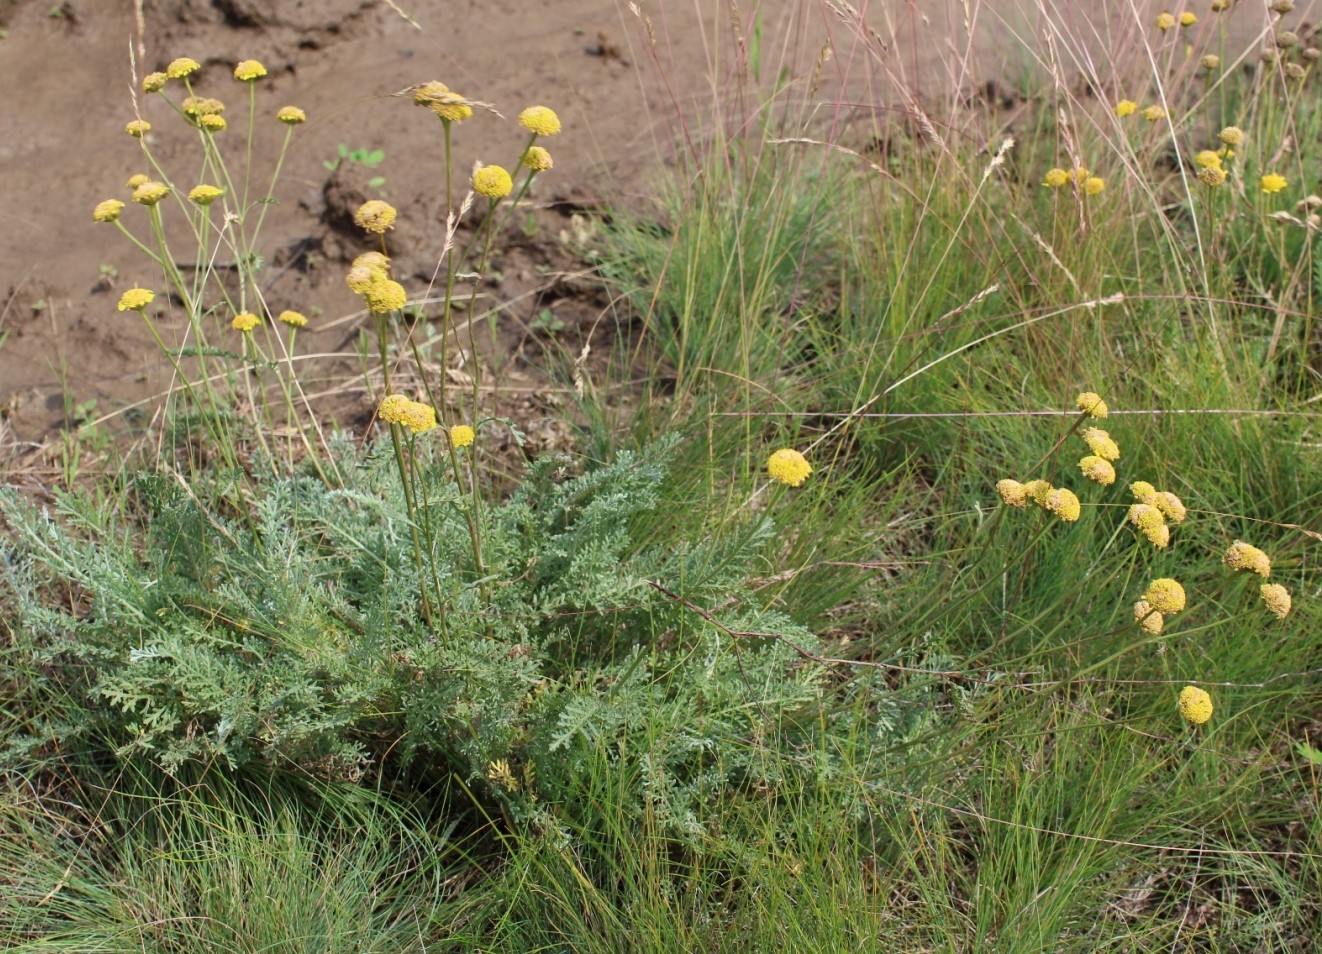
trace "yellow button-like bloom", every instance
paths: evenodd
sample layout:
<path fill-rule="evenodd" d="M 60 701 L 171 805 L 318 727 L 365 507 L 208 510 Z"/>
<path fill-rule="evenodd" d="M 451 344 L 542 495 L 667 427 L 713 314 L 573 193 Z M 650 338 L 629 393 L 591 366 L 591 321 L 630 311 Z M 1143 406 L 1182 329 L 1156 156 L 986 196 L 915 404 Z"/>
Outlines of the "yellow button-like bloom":
<path fill-rule="evenodd" d="M 1110 462 L 1098 456 L 1090 455 L 1084 457 L 1079 461 L 1078 466 L 1085 477 L 1100 484 L 1108 486 L 1114 484 L 1116 477 L 1116 472 Z"/>
<path fill-rule="evenodd" d="M 132 201 L 149 207 L 158 204 L 170 191 L 168 187 L 162 183 L 153 181 L 148 181 L 136 187 L 133 192 Z"/>
<path fill-rule="evenodd" d="M 1261 177 L 1260 182 L 1260 186 L 1263 193 L 1272 194 L 1282 191 L 1288 184 L 1287 178 L 1275 173 L 1269 173 Z"/>
<path fill-rule="evenodd" d="M 150 73 L 145 76 L 142 82 L 142 88 L 143 92 L 149 94 L 158 92 L 164 88 L 169 78 L 166 72 L 155 71 Z"/>
<path fill-rule="evenodd" d="M 1182 27 L 1188 27 L 1197 23 L 1197 17 L 1193 12 L 1186 11 L 1179 14 L 1179 21 Z"/>
<path fill-rule="evenodd" d="M 397 210 L 389 204 L 381 200 L 369 200 L 361 205 L 354 215 L 355 222 L 366 231 L 377 234 L 382 234 L 388 229 L 392 228 L 397 216 Z"/>
<path fill-rule="evenodd" d="M 1043 181 L 1043 185 L 1050 188 L 1058 188 L 1069 182 L 1071 178 L 1070 173 L 1063 169 L 1059 168 L 1051 168 L 1045 175 Z"/>
<path fill-rule="evenodd" d="M 424 433 L 437 427 L 435 411 L 431 406 L 411 400 L 401 394 L 394 394 L 384 397 L 378 409 L 378 417 L 387 423 L 405 426 L 415 433 Z"/>
<path fill-rule="evenodd" d="M 148 175 L 139 173 L 132 176 L 125 183 L 127 189 L 131 192 L 135 190 L 142 185 L 151 181 Z"/>
<path fill-rule="evenodd" d="M 93 221 L 98 222 L 115 222 L 119 217 L 125 205 L 122 201 L 115 199 L 107 199 L 97 204 L 93 211 Z"/>
<path fill-rule="evenodd" d="M 1114 106 L 1114 112 L 1117 117 L 1124 118 L 1134 114 L 1138 109 L 1137 103 L 1131 100 L 1126 99 L 1122 99 Z"/>
<path fill-rule="evenodd" d="M 1106 418 L 1109 412 L 1109 408 L 1100 395 L 1094 392 L 1082 392 L 1077 396 L 1075 405 L 1078 410 L 1088 413 L 1092 417 L 1098 419 Z"/>
<path fill-rule="evenodd" d="M 201 206 L 209 206 L 224 194 L 224 189 L 208 184 L 199 184 L 188 192 L 189 200 Z"/>
<path fill-rule="evenodd" d="M 1223 185 L 1227 180 L 1227 174 L 1223 168 L 1219 166 L 1208 166 L 1200 168 L 1197 173 L 1197 177 L 1203 184 L 1213 188 Z"/>
<path fill-rule="evenodd" d="M 180 79 L 188 76 L 200 69 L 200 64 L 196 61 L 187 57 L 175 58 L 167 67 L 166 72 L 167 77 L 171 79 Z"/>
<path fill-rule="evenodd" d="M 1143 117 L 1150 122 L 1155 122 L 1165 117 L 1167 113 L 1162 106 L 1154 104 L 1144 108 L 1142 112 Z"/>
<path fill-rule="evenodd" d="M 387 255 L 376 251 L 371 251 L 358 255 L 353 261 L 352 266 L 356 268 L 360 266 L 375 270 L 387 278 L 391 260 Z"/>
<path fill-rule="evenodd" d="M 217 98 L 190 96 L 181 101 L 180 107 L 187 116 L 195 120 L 204 115 L 219 115 L 225 111 L 225 104 Z"/>
<path fill-rule="evenodd" d="M 560 121 L 556 113 L 550 108 L 543 106 L 531 106 L 520 113 L 518 121 L 522 127 L 530 132 L 540 136 L 552 136 L 558 134 L 561 129 Z"/>
<path fill-rule="evenodd" d="M 480 168 L 474 172 L 472 179 L 472 187 L 475 192 L 492 200 L 496 200 L 509 195 L 513 187 L 512 179 L 507 170 L 497 165 L 488 165 Z"/>
<path fill-rule="evenodd" d="M 300 312 L 289 310 L 284 310 L 278 316 L 278 320 L 282 323 L 292 328 L 300 328 L 305 327 L 308 323 L 308 318 Z"/>
<path fill-rule="evenodd" d="M 1223 565 L 1233 570 L 1247 570 L 1266 578 L 1270 576 L 1271 564 L 1268 555 L 1260 549 L 1240 540 L 1235 540 L 1223 555 Z"/>
<path fill-rule="evenodd" d="M 1204 70 L 1213 71 L 1220 67 L 1221 61 L 1218 55 L 1209 53 L 1202 56 L 1200 60 L 1200 65 Z"/>
<path fill-rule="evenodd" d="M 1159 578 L 1151 581 L 1142 598 L 1163 614 L 1174 614 L 1182 611 L 1186 605 L 1186 595 L 1182 585 L 1172 578 Z"/>
<path fill-rule="evenodd" d="M 1083 432 L 1082 437 L 1095 455 L 1113 462 L 1122 456 L 1118 446 L 1106 431 L 1099 428 L 1091 427 Z"/>
<path fill-rule="evenodd" d="M 449 430 L 449 436 L 452 447 L 459 448 L 469 446 L 474 442 L 476 434 L 475 430 L 469 425 L 460 424 L 452 426 Z"/>
<path fill-rule="evenodd" d="M 247 334 L 261 324 L 261 320 L 259 316 L 250 312 L 243 312 L 236 315 L 232 320 L 231 324 L 234 329 Z"/>
<path fill-rule="evenodd" d="M 1164 616 L 1147 602 L 1140 600 L 1133 605 L 1133 613 L 1135 621 L 1139 624 L 1142 629 L 1150 633 L 1159 634 L 1164 630 Z"/>
<path fill-rule="evenodd" d="M 1219 152 L 1212 150 L 1202 150 L 1195 155 L 1194 162 L 1200 167 L 1215 167 L 1220 168 L 1222 165 L 1222 158 Z"/>
<path fill-rule="evenodd" d="M 119 311 L 141 311 L 154 300 L 155 296 L 153 291 L 135 286 L 125 291 L 120 298 L 117 306 Z"/>
<path fill-rule="evenodd" d="M 301 108 L 290 105 L 281 108 L 276 115 L 278 121 L 290 126 L 304 123 L 307 119 L 306 113 Z"/>
<path fill-rule="evenodd" d="M 140 139 L 153 128 L 148 121 L 138 119 L 128 122 L 125 127 L 125 132 L 132 137 Z"/>
<path fill-rule="evenodd" d="M 1270 583 L 1261 585 L 1260 590 L 1261 598 L 1271 612 L 1279 619 L 1283 619 L 1290 613 L 1292 604 L 1291 597 L 1287 589 L 1280 584 Z"/>
<path fill-rule="evenodd" d="M 1105 183 L 1103 178 L 1092 176 L 1085 179 L 1082 186 L 1083 191 L 1085 195 L 1092 196 L 1100 194 L 1105 188 Z"/>
<path fill-rule="evenodd" d="M 527 151 L 522 160 L 522 165 L 532 171 L 539 172 L 550 170 L 553 166 L 553 161 L 550 152 L 541 146 L 533 145 Z"/>
<path fill-rule="evenodd" d="M 770 455 L 767 464 L 768 473 L 773 480 L 792 487 L 799 487 L 812 472 L 812 467 L 800 451 L 788 448 L 782 448 Z"/>
<path fill-rule="evenodd" d="M 1047 480 L 1037 479 L 1026 482 L 1023 486 L 1024 491 L 1028 498 L 1042 506 L 1046 505 L 1047 496 L 1053 488 Z"/>
<path fill-rule="evenodd" d="M 1152 505 L 1156 494 L 1155 487 L 1150 483 L 1146 481 L 1135 481 L 1130 484 L 1130 488 L 1131 492 L 1137 501 L 1144 504 Z"/>
<path fill-rule="evenodd" d="M 199 126 L 206 131 L 214 133 L 224 131 L 227 127 L 227 120 L 222 116 L 218 114 L 206 114 L 199 117 L 197 121 Z"/>
<path fill-rule="evenodd" d="M 1230 9 L 1233 0 L 1212 0 L 1210 7 L 1210 10 L 1215 13 L 1220 13 Z"/>
<path fill-rule="evenodd" d="M 385 314 L 390 312 L 403 310 L 407 302 L 407 294 L 402 285 L 395 281 L 378 277 L 363 294 L 370 311 L 375 314 Z"/>
<path fill-rule="evenodd" d="M 450 92 L 449 87 L 444 83 L 437 81 L 433 81 L 413 87 L 413 100 L 416 106 L 429 106 L 435 98 Z"/>
<path fill-rule="evenodd" d="M 1176 18 L 1171 14 L 1167 12 L 1162 12 L 1157 18 L 1155 24 L 1158 29 L 1164 32 L 1172 28 L 1176 25 Z"/>
<path fill-rule="evenodd" d="M 1137 527 L 1142 534 L 1158 549 L 1164 549 L 1170 542 L 1170 530 L 1161 511 L 1150 505 L 1138 503 L 1131 506 L 1128 513 L 1128 520 Z"/>
<path fill-rule="evenodd" d="M 1219 131 L 1218 138 L 1223 145 L 1230 147 L 1238 147 L 1242 145 L 1246 138 L 1244 132 L 1241 128 L 1234 126 L 1228 126 Z"/>
<path fill-rule="evenodd" d="M 1180 715 L 1187 721 L 1194 725 L 1202 725 L 1209 721 L 1213 713 L 1213 705 L 1210 695 L 1203 689 L 1193 686 L 1186 686 L 1180 693 L 1178 699 L 1178 707 Z"/>
<path fill-rule="evenodd" d="M 1006 505 L 1022 508 L 1026 507 L 1029 498 L 1024 485 L 1018 481 L 1007 478 L 999 480 L 995 486 L 998 494 Z"/>
<path fill-rule="evenodd" d="M 1058 488 L 1048 492 L 1043 506 L 1064 522 L 1073 522 L 1078 520 L 1081 514 L 1081 505 L 1076 495 L 1071 491 L 1065 488 Z"/>
<path fill-rule="evenodd" d="M 346 283 L 351 290 L 357 294 L 365 294 L 376 284 L 385 280 L 387 276 L 383 270 L 365 265 L 353 265 L 346 274 Z"/>
<path fill-rule="evenodd" d="M 245 82 L 252 82 L 267 75 L 267 71 L 263 64 L 256 60 L 244 60 L 237 64 L 234 71 L 234 79 Z"/>
<path fill-rule="evenodd" d="M 472 109 L 462 95 L 449 89 L 445 84 L 438 81 L 433 81 L 414 88 L 414 104 L 429 108 L 439 117 L 448 122 L 460 122 L 472 117 Z"/>
<path fill-rule="evenodd" d="M 1163 491 L 1155 494 L 1152 499 L 1152 505 L 1162 512 L 1170 524 L 1178 526 L 1186 519 L 1187 509 L 1178 496 L 1170 492 Z"/>

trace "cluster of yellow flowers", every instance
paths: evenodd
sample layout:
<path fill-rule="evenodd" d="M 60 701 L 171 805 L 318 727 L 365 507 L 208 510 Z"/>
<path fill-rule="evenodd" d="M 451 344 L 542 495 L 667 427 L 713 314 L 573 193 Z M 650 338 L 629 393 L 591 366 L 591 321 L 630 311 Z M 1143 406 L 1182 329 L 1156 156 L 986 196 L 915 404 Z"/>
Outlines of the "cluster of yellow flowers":
<path fill-rule="evenodd" d="M 383 253 L 373 251 L 359 255 L 353 262 L 346 275 L 346 285 L 356 294 L 362 295 L 369 311 L 374 314 L 385 314 L 403 310 L 407 302 L 407 293 L 401 284 L 390 278 L 390 258 Z M 395 216 L 395 210 L 379 200 L 372 200 L 362 206 L 354 218 L 361 224 L 368 223 L 369 231 L 377 231 L 374 226 L 389 227 L 382 222 L 393 223 Z M 375 203 L 386 208 L 388 212 L 379 208 L 363 211 Z"/>
<path fill-rule="evenodd" d="M 377 412 L 379 418 L 389 424 L 396 424 L 406 427 L 415 434 L 427 432 L 438 427 L 435 410 L 432 406 L 412 400 L 401 394 L 391 394 L 382 399 Z"/>
<path fill-rule="evenodd" d="M 1258 575 L 1265 579 L 1269 578 L 1271 573 L 1271 560 L 1264 551 L 1241 540 L 1235 540 L 1223 555 L 1223 565 L 1232 570 L 1244 570 Z M 1291 612 L 1292 602 L 1290 593 L 1284 586 L 1274 583 L 1268 583 L 1260 585 L 1260 597 L 1268 609 L 1279 619 L 1284 619 Z"/>
<path fill-rule="evenodd" d="M 795 487 L 801 486 L 813 470 L 803 454 L 796 450 L 788 448 L 782 448 L 770 455 L 767 464 L 768 473 L 771 479 L 788 486 Z"/>
<path fill-rule="evenodd" d="M 1127 99 L 1120 99 L 1114 107 L 1114 114 L 1120 118 L 1125 118 L 1138 113 L 1149 122 L 1155 122 L 1166 117 L 1166 110 L 1160 104 L 1153 104 L 1140 109 L 1135 101 Z"/>
<path fill-rule="evenodd" d="M 1049 188 L 1057 189 L 1069 183 L 1073 183 L 1080 192 L 1087 196 L 1094 196 L 1100 194 L 1105 188 L 1105 181 L 1101 178 L 1092 174 L 1087 168 L 1081 166 L 1075 168 L 1072 172 L 1061 168 L 1051 168 L 1044 176 L 1043 185 Z"/>
<path fill-rule="evenodd" d="M 1173 28 L 1178 24 L 1183 27 L 1191 27 L 1199 21 L 1195 13 L 1188 11 L 1184 11 L 1177 16 L 1165 11 L 1158 15 L 1155 24 L 1158 29 L 1164 32 Z"/>

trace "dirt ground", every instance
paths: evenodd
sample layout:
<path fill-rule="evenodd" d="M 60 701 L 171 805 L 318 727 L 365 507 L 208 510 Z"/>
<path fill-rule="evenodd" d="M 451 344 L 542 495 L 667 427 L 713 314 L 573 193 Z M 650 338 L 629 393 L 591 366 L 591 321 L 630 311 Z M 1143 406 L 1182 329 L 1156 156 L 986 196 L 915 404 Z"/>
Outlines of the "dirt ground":
<path fill-rule="evenodd" d="M 502 112 L 504 120 L 484 113 L 455 128 L 456 167 L 463 173 L 476 160 L 511 165 L 525 140 L 513 117 L 527 104 L 545 104 L 559 111 L 565 132 L 550 142 L 556 167 L 540 179 L 530 201 L 535 217 L 515 219 L 479 303 L 496 309 L 501 389 L 489 395 L 490 409 L 511 415 L 535 433 L 556 418 L 557 393 L 546 375 L 546 354 L 575 356 L 590 339 L 600 355 L 617 320 L 605 293 L 584 274 L 584 252 L 592 249 L 593 212 L 612 202 L 644 206 L 658 169 L 711 128 L 718 104 L 734 95 L 751 44 L 801 98 L 811 82 L 823 124 L 834 127 L 896 93 L 879 90 L 859 63 L 869 54 L 847 21 L 850 6 L 831 0 L 644 0 L 637 9 L 623 0 L 0 0 L 0 87 L 8 91 L 0 119 L 0 444 L 22 453 L 79 421 L 119 427 L 158 405 L 170 368 L 137 315 L 116 312 L 118 293 L 131 285 L 160 286 L 149 262 L 110 226 L 93 224 L 90 211 L 102 198 L 128 198 L 123 182 L 146 167 L 140 145 L 122 131 L 135 112 L 153 123 L 152 150 L 186 183 L 192 145 L 164 103 L 136 92 L 135 78 L 185 55 L 202 63 L 197 90 L 232 101 L 231 115 L 242 116 L 242 88 L 230 77 L 235 61 L 256 57 L 270 73 L 256 85 L 257 115 L 267 118 L 287 103 L 305 108 L 263 235 L 270 263 L 263 285 L 268 302 L 314 316 L 299 349 L 331 356 L 309 364 L 309 387 L 339 423 L 358 428 L 370 420 L 371 404 L 354 351 L 363 319 L 342 279 L 348 260 L 370 246 L 345 218 L 362 199 L 383 197 L 400 209 L 400 225 L 388 236 L 397 275 L 414 294 L 435 274 L 444 228 L 440 122 L 397 92 L 436 78 Z M 1015 40 L 1040 33 L 1044 10 L 1094 17 L 1100 42 L 1112 30 L 1136 30 L 1157 4 L 1006 1 L 965 4 L 960 0 L 854 3 L 868 27 L 890 38 L 886 72 L 928 95 L 938 87 L 975 89 L 1035 67 Z M 285 130 L 270 120 L 257 123 L 255 168 L 270 169 Z M 1265 22 L 1261 11 L 1239 11 L 1238 30 L 1251 34 Z M 375 166 L 336 158 L 342 151 L 382 151 Z M 221 142 L 237 159 L 243 134 L 237 123 Z M 977 14 L 970 44 L 965 11 Z M 166 314 L 163 328 L 182 327 Z"/>

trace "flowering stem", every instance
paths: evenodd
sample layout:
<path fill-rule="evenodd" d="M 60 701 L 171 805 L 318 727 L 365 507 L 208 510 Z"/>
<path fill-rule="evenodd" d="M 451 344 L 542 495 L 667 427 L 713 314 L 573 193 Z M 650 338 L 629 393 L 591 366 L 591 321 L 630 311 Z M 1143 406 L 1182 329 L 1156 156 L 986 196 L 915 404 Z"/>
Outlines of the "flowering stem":
<path fill-rule="evenodd" d="M 410 531 L 418 572 L 421 577 L 425 571 L 418 531 L 413 484 L 406 461 L 400 434 L 401 425 L 392 422 L 389 426 L 397 464 L 403 486 L 409 519 Z M 424 617 L 428 624 L 432 623 L 430 602 L 425 586 L 421 588 Z M 413 449 L 410 437 L 410 456 Z"/>

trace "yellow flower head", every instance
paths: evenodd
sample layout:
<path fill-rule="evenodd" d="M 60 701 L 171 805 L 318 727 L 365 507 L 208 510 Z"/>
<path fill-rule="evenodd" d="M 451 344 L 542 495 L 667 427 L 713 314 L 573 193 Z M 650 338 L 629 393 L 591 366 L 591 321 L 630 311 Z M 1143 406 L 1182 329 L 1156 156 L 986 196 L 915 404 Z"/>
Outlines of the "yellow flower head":
<path fill-rule="evenodd" d="M 1095 455 L 1113 462 L 1119 459 L 1121 455 L 1119 448 L 1106 431 L 1099 428 L 1089 427 L 1083 433 L 1083 438 Z"/>
<path fill-rule="evenodd" d="M 1159 634 L 1163 631 L 1164 623 L 1164 618 L 1162 614 L 1144 600 L 1140 600 L 1133 605 L 1133 613 L 1135 621 L 1139 624 L 1142 629 L 1150 633 Z"/>
<path fill-rule="evenodd" d="M 1221 166 L 1206 166 L 1199 169 L 1197 173 L 1197 178 L 1204 184 L 1210 187 L 1217 187 L 1223 185 L 1227 180 L 1227 174 Z"/>
<path fill-rule="evenodd" d="M 1151 581 L 1142 598 L 1163 614 L 1174 614 L 1182 611 L 1186 605 L 1186 594 L 1181 584 L 1170 578 L 1160 578 Z"/>
<path fill-rule="evenodd" d="M 179 105 L 186 115 L 195 121 L 199 118 L 206 115 L 221 115 L 225 110 L 225 104 L 217 98 L 188 96 Z"/>
<path fill-rule="evenodd" d="M 1142 534 L 1158 549 L 1163 549 L 1169 544 L 1170 536 L 1169 528 L 1162 513 L 1153 506 L 1141 503 L 1137 503 L 1131 506 L 1128 513 L 1128 520 L 1137 527 Z"/>
<path fill-rule="evenodd" d="M 1076 399 L 1076 406 L 1079 411 L 1088 413 L 1091 417 L 1099 419 L 1108 417 L 1109 408 L 1100 395 L 1094 392 L 1081 392 Z"/>
<path fill-rule="evenodd" d="M 1162 12 L 1157 18 L 1155 24 L 1158 29 L 1164 32 L 1172 28 L 1176 25 L 1176 18 L 1171 14 L 1167 12 Z"/>
<path fill-rule="evenodd" d="M 199 126 L 206 131 L 214 133 L 224 131 L 227 127 L 227 120 L 222 116 L 218 114 L 206 114 L 199 117 L 197 121 Z"/>
<path fill-rule="evenodd" d="M 1215 13 L 1223 12 L 1231 8 L 1232 0 L 1212 0 L 1210 7 L 1210 10 Z"/>
<path fill-rule="evenodd" d="M 307 119 L 306 113 L 301 108 L 290 105 L 281 108 L 276 115 L 278 121 L 290 126 L 304 123 Z"/>
<path fill-rule="evenodd" d="M 188 199 L 200 206 L 209 206 L 224 194 L 224 189 L 208 184 L 199 184 L 188 192 Z"/>
<path fill-rule="evenodd" d="M 267 71 L 263 64 L 256 60 L 244 60 L 237 64 L 234 71 L 234 79 L 245 82 L 252 82 L 267 75 Z"/>
<path fill-rule="evenodd" d="M 135 190 L 142 185 L 151 181 L 147 175 L 139 173 L 132 176 L 125 183 L 127 189 L 131 192 Z"/>
<path fill-rule="evenodd" d="M 1078 520 L 1081 514 L 1081 505 L 1076 495 L 1070 490 L 1063 488 L 1056 488 L 1047 494 L 1043 506 L 1064 522 L 1073 522 Z"/>
<path fill-rule="evenodd" d="M 391 259 L 381 252 L 370 251 L 357 256 L 353 261 L 353 267 L 363 266 L 374 270 L 387 277 Z"/>
<path fill-rule="evenodd" d="M 125 132 L 132 137 L 140 139 L 152 128 L 151 124 L 144 120 L 131 120 L 125 127 Z"/>
<path fill-rule="evenodd" d="M 1085 477 L 1100 484 L 1108 486 L 1114 484 L 1116 477 L 1115 469 L 1110 462 L 1098 456 L 1090 455 L 1084 457 L 1079 461 L 1078 466 Z"/>
<path fill-rule="evenodd" d="M 1023 486 L 1025 493 L 1029 499 L 1042 506 L 1046 505 L 1047 496 L 1053 488 L 1049 482 L 1045 480 L 1037 479 L 1026 482 Z"/>
<path fill-rule="evenodd" d="M 1103 179 L 1099 177 L 1093 176 L 1085 179 L 1082 186 L 1084 194 L 1088 196 L 1094 196 L 1099 194 L 1105 189 L 1105 183 Z"/>
<path fill-rule="evenodd" d="M 431 406 L 411 400 L 401 394 L 391 394 L 382 399 L 378 409 L 378 418 L 390 424 L 397 424 L 407 427 L 414 433 L 424 433 L 437 427 L 435 411 Z"/>
<path fill-rule="evenodd" d="M 278 320 L 288 326 L 295 329 L 305 327 L 308 323 L 308 318 L 300 312 L 289 310 L 284 310 L 278 316 Z"/>
<path fill-rule="evenodd" d="M 461 122 L 471 117 L 473 112 L 463 96 L 449 89 L 444 83 L 433 81 L 414 88 L 414 104 L 430 108 L 438 117 L 448 122 Z"/>
<path fill-rule="evenodd" d="M 1291 597 L 1287 589 L 1279 584 L 1269 583 L 1260 586 L 1261 599 L 1272 613 L 1279 619 L 1283 619 L 1290 613 L 1292 604 Z"/>
<path fill-rule="evenodd" d="M 1213 713 L 1213 705 L 1210 695 L 1203 689 L 1193 686 L 1186 686 L 1180 693 L 1178 699 L 1178 707 L 1180 715 L 1188 722 L 1193 725 L 1203 725 L 1209 721 Z"/>
<path fill-rule="evenodd" d="M 1226 551 L 1223 557 L 1223 565 L 1233 570 L 1247 570 L 1257 574 L 1264 578 L 1269 577 L 1271 569 L 1270 559 L 1264 551 L 1237 539 Z"/>
<path fill-rule="evenodd" d="M 1188 27 L 1197 23 L 1197 17 L 1193 12 L 1186 11 L 1179 14 L 1179 21 L 1182 27 Z"/>
<path fill-rule="evenodd" d="M 1070 173 L 1063 169 L 1059 168 L 1051 168 L 1045 175 L 1043 181 L 1043 185 L 1050 188 L 1058 188 L 1069 182 L 1071 178 Z"/>
<path fill-rule="evenodd" d="M 460 424 L 452 426 L 449 430 L 449 436 L 452 447 L 459 448 L 469 446 L 474 442 L 476 434 L 475 430 L 469 425 Z"/>
<path fill-rule="evenodd" d="M 552 136 L 558 134 L 561 129 L 560 121 L 556 113 L 550 108 L 543 106 L 532 106 L 522 111 L 519 116 L 519 122 L 522 127 L 530 132 L 540 136 Z"/>
<path fill-rule="evenodd" d="M 1022 508 L 1026 507 L 1028 500 L 1028 496 L 1023 484 L 1015 480 L 1006 478 L 998 481 L 996 485 L 996 491 L 1006 505 Z"/>
<path fill-rule="evenodd" d="M 1194 160 L 1196 165 L 1200 167 L 1215 167 L 1220 168 L 1222 165 L 1222 157 L 1218 151 L 1210 150 L 1202 150 L 1196 154 Z"/>
<path fill-rule="evenodd" d="M 383 270 L 366 265 L 355 265 L 346 274 L 346 283 L 351 290 L 357 294 L 365 294 L 376 284 L 385 280 L 387 276 Z"/>
<path fill-rule="evenodd" d="M 149 94 L 158 92 L 164 88 L 169 78 L 167 73 L 158 71 L 147 74 L 142 81 L 142 86 L 143 92 Z"/>
<path fill-rule="evenodd" d="M 1156 104 L 1143 108 L 1142 113 L 1143 117 L 1150 122 L 1155 122 L 1165 117 L 1167 113 L 1162 106 Z"/>
<path fill-rule="evenodd" d="M 117 306 L 119 311 L 141 311 L 155 299 L 154 291 L 142 288 L 136 287 L 127 290 L 122 294 Z"/>
<path fill-rule="evenodd" d="M 1242 145 L 1245 140 L 1245 133 L 1241 128 L 1234 126 L 1227 126 L 1220 131 L 1218 138 L 1223 145 L 1230 147 L 1238 147 Z"/>
<path fill-rule="evenodd" d="M 473 190 L 477 193 L 493 200 L 497 200 L 510 194 L 513 186 L 511 177 L 507 170 L 497 165 L 488 165 L 480 168 L 474 172 L 472 179 Z"/>
<path fill-rule="evenodd" d="M 361 205 L 354 215 L 355 222 L 362 228 L 371 233 L 382 234 L 388 229 L 392 228 L 397 216 L 397 210 L 389 204 L 381 200 L 369 200 Z"/>
<path fill-rule="evenodd" d="M 402 310 L 407 302 L 407 293 L 401 284 L 395 281 L 383 278 L 378 274 L 377 278 L 363 293 L 369 310 L 375 314 L 383 314 Z"/>
<path fill-rule="evenodd" d="M 196 61 L 187 57 L 180 57 L 172 61 L 167 67 L 166 74 L 169 79 L 180 79 L 188 76 L 200 69 L 200 64 Z"/>
<path fill-rule="evenodd" d="M 1272 194 L 1282 191 L 1288 185 L 1288 181 L 1281 175 L 1275 173 L 1271 173 L 1262 176 L 1260 180 L 1261 189 L 1263 193 Z"/>
<path fill-rule="evenodd" d="M 115 199 L 107 199 L 97 204 L 93 211 L 93 222 L 115 222 L 119 217 L 125 205 L 122 201 Z"/>
<path fill-rule="evenodd" d="M 553 167 L 553 161 L 550 152 L 541 146 L 534 145 L 529 148 L 522 161 L 524 167 L 535 172 L 541 172 L 549 170 Z"/>
<path fill-rule="evenodd" d="M 148 181 L 136 187 L 132 194 L 132 201 L 147 206 L 154 206 L 162 200 L 170 191 L 168 187 L 162 183 L 153 181 Z"/>
<path fill-rule="evenodd" d="M 1178 526 L 1186 519 L 1187 509 L 1178 496 L 1168 491 L 1162 491 L 1153 495 L 1151 502 L 1164 516 L 1170 524 Z"/>
<path fill-rule="evenodd" d="M 1144 504 L 1155 506 L 1154 501 L 1156 494 L 1155 487 L 1150 483 L 1146 481 L 1135 481 L 1130 484 L 1130 488 L 1131 492 L 1137 501 Z"/>
<path fill-rule="evenodd" d="M 767 464 L 768 473 L 773 480 L 792 487 L 800 487 L 812 472 L 812 467 L 799 451 L 788 448 L 782 448 L 770 455 Z"/>
<path fill-rule="evenodd" d="M 1221 65 L 1221 61 L 1218 55 L 1209 53 L 1202 56 L 1200 60 L 1200 66 L 1204 69 L 1210 71 L 1218 69 Z"/>
<path fill-rule="evenodd" d="M 1137 103 L 1131 100 L 1123 99 L 1116 103 L 1114 110 L 1115 115 L 1121 118 L 1124 118 L 1134 114 L 1138 109 Z"/>
<path fill-rule="evenodd" d="M 261 324 L 261 320 L 259 316 L 250 312 L 243 312 L 235 315 L 231 322 L 232 328 L 243 333 L 248 333 Z"/>

